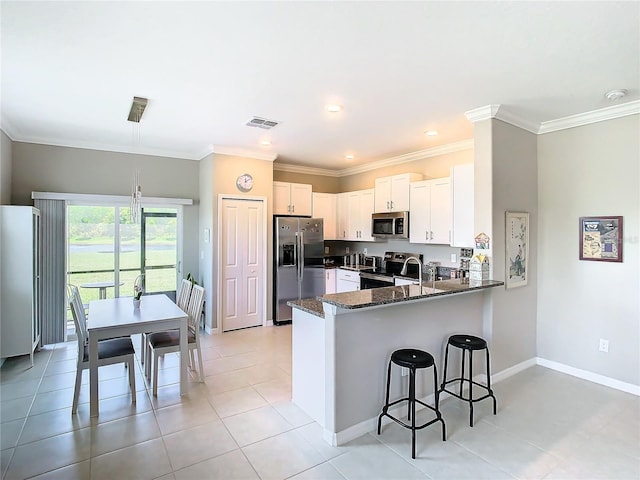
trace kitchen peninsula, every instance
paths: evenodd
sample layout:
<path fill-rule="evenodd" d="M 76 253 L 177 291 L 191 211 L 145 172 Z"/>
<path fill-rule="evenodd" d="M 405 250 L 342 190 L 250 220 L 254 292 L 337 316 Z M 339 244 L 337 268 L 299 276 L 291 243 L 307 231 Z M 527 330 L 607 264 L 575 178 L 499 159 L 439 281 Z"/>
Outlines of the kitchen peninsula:
<path fill-rule="evenodd" d="M 306 299 L 288 303 L 293 307 L 292 372 L 292 400 L 323 427 L 325 440 L 332 445 L 340 445 L 375 429 L 376 421 L 384 400 L 385 375 L 390 353 L 399 348 L 416 348 L 430 352 L 434 356 L 440 374 L 444 347 L 449 336 L 461 332 L 483 336 L 483 321 L 485 309 L 490 307 L 493 287 L 504 285 L 501 281 L 484 281 L 462 284 L 460 280 L 446 280 L 413 285 L 396 286 L 325 295 L 316 299 Z M 399 370 L 392 373 L 391 398 L 399 398 L 406 389 L 406 379 Z M 432 381 L 423 381 L 422 372 L 417 372 L 416 397 L 425 398 L 432 394 Z"/>

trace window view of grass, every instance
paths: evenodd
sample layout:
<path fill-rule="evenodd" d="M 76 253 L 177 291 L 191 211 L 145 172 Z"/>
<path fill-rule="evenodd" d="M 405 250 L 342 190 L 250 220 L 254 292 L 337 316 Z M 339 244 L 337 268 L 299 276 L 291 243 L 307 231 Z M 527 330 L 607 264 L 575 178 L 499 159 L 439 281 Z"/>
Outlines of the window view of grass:
<path fill-rule="evenodd" d="M 67 219 L 68 257 L 67 262 L 68 282 L 78 286 L 84 303 L 99 298 L 99 288 L 83 288 L 82 284 L 100 282 L 116 282 L 116 254 L 119 266 L 117 278 L 119 285 L 106 289 L 106 298 L 113 298 L 117 296 L 133 296 L 133 287 L 136 277 L 142 273 L 141 256 L 141 224 L 130 223 L 129 207 L 95 206 L 69 206 Z M 145 219 L 146 259 L 145 293 L 176 291 L 176 263 L 177 259 L 176 238 L 177 230 L 176 217 L 150 217 Z M 145 212 L 164 212 L 175 213 L 175 209 L 145 209 Z M 116 217 L 119 223 L 119 237 L 116 243 Z M 164 267 L 154 269 L 149 267 Z"/>

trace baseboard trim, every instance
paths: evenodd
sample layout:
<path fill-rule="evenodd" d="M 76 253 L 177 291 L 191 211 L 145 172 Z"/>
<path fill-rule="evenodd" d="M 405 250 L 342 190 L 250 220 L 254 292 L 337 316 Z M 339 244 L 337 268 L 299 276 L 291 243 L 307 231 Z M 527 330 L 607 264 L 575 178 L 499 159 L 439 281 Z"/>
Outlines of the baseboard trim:
<path fill-rule="evenodd" d="M 491 376 L 492 384 L 498 383 L 531 367 L 537 365 L 618 390 L 640 396 L 640 386 L 627 383 L 608 377 L 572 367 L 538 357 L 534 357 L 505 369 Z M 368 419 L 339 432 L 334 433 L 325 429 L 323 433 L 324 440 L 332 446 L 338 446 L 360 437 L 377 429 L 377 415 L 376 417 Z M 400 411 L 405 409 L 402 407 L 396 407 L 389 410 L 393 416 L 401 416 Z M 433 404 L 434 400 L 433 394 L 421 399 L 424 403 Z M 486 375 L 475 375 L 473 379 L 486 384 Z M 440 396 L 440 402 L 451 397 L 446 392 Z M 382 422 L 383 426 L 393 421 L 385 417 Z M 417 404 L 416 411 L 425 408 Z"/>
<path fill-rule="evenodd" d="M 609 387 L 618 390 L 633 394 L 633 395 L 640 396 L 640 386 L 620 381 L 615 379 L 591 372 L 573 367 L 546 359 L 538 357 L 537 356 L 536 361 L 538 365 L 570 375 L 579 378 Z"/>

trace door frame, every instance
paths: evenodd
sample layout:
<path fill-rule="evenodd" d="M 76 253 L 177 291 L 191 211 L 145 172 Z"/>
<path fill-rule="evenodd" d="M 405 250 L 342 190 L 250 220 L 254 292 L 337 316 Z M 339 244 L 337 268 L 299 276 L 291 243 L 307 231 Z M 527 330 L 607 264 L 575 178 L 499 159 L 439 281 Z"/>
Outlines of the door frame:
<path fill-rule="evenodd" d="M 268 223 L 267 218 L 269 218 L 267 197 L 263 196 L 255 196 L 228 194 L 218 194 L 217 217 L 217 244 L 215 250 L 216 254 L 215 273 L 215 289 L 220 297 L 222 292 L 220 291 L 221 285 L 222 269 L 220 260 L 222 257 L 222 216 L 223 205 L 226 200 L 232 200 L 262 202 L 263 206 L 263 230 L 264 234 L 261 244 L 261 255 L 264 260 L 264 266 L 262 274 L 262 279 L 264 291 L 261 308 L 262 312 L 262 327 L 267 326 L 268 322 L 267 315 L 268 294 L 267 281 L 269 268 L 268 261 Z M 217 333 L 221 333 L 224 331 L 222 323 L 222 301 L 216 301 L 216 327 L 212 330 Z"/>

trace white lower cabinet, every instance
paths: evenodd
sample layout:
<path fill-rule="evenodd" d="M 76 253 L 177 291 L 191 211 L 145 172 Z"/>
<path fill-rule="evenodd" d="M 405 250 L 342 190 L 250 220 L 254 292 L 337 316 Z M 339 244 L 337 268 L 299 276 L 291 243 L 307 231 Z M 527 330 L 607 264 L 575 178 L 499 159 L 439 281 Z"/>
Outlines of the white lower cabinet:
<path fill-rule="evenodd" d="M 325 294 L 337 293 L 336 286 L 336 269 L 325 269 Z"/>
<path fill-rule="evenodd" d="M 360 280 L 359 273 L 354 271 L 342 269 L 338 268 L 336 275 L 336 293 L 340 293 L 347 292 L 356 291 L 360 290 Z"/>

